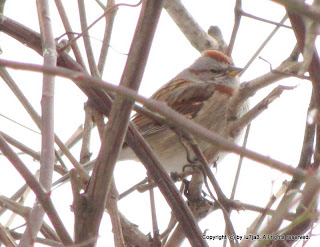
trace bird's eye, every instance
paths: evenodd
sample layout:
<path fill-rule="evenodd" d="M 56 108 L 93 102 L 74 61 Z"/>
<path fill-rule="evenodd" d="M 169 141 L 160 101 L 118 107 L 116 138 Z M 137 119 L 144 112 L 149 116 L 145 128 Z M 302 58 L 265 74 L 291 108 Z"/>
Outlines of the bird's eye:
<path fill-rule="evenodd" d="M 215 69 L 210 69 L 210 72 L 215 73 L 217 73 L 220 72 Z"/>

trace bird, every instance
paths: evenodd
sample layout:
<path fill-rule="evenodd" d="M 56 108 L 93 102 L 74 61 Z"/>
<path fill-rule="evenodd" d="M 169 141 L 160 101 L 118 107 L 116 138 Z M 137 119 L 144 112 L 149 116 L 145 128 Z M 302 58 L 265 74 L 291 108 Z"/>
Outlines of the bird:
<path fill-rule="evenodd" d="M 179 73 L 171 80 L 154 93 L 150 98 L 155 100 L 164 101 L 171 108 L 189 119 L 226 138 L 236 141 L 237 137 L 230 137 L 227 132 L 230 122 L 227 118 L 227 111 L 230 100 L 236 93 L 240 85 L 239 75 L 242 69 L 234 66 L 232 59 L 228 56 L 221 52 L 216 50 L 206 50 L 190 66 Z M 185 146 L 180 137 L 165 124 L 160 124 L 140 113 L 136 113 L 131 120 L 137 127 L 150 145 L 168 173 L 175 172 L 182 172 L 184 167 L 190 162 L 190 153 L 188 156 Z M 221 160 L 225 155 L 215 146 L 195 136 L 194 138 L 209 163 L 214 163 L 217 159 Z M 139 161 L 135 154 L 129 146 L 125 143 L 118 157 L 118 161 L 132 160 Z M 248 109 L 248 105 L 246 101 L 239 109 L 236 117 L 241 117 Z M 191 153 L 191 159 L 196 159 L 195 155 Z"/>

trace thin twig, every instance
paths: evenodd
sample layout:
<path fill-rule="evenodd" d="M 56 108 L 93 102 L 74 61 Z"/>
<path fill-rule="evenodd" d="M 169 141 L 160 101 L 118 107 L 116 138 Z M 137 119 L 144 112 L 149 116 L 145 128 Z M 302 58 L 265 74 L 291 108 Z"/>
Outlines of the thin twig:
<path fill-rule="evenodd" d="M 311 162 L 314 152 L 313 148 L 314 148 L 315 129 L 316 125 L 315 123 L 309 123 L 308 118 L 310 117 L 308 116 L 307 115 L 306 120 L 304 136 L 303 144 L 301 149 L 300 158 L 297 168 L 298 167 L 306 170 L 311 167 Z M 299 189 L 302 184 L 302 181 L 293 177 L 288 188 L 287 193 L 291 190 Z M 310 100 L 309 106 L 308 109 L 308 114 L 314 107 L 314 98 L 312 93 Z M 318 165 L 314 163 L 314 169 L 317 170 Z"/>
<path fill-rule="evenodd" d="M 148 180 L 148 178 L 146 178 L 144 179 L 130 188 L 119 195 L 119 200 L 120 200 L 130 194 L 134 191 L 138 189 L 137 188 L 144 184 L 146 184 Z"/>
<path fill-rule="evenodd" d="M 81 242 L 93 236 L 97 236 L 100 222 L 104 210 L 104 206 L 111 183 L 115 163 L 124 139 L 133 103 L 119 95 L 117 95 L 110 114 L 109 121 L 106 128 L 105 134 L 102 141 L 101 152 L 99 156 L 90 181 L 87 191 L 88 203 L 94 204 L 94 210 L 91 210 L 91 207 L 83 209 L 79 216 L 75 218 L 76 222 L 75 237 L 77 242 Z M 137 27 L 130 50 L 126 66 L 124 70 L 120 85 L 137 90 L 141 81 L 142 76 L 157 23 L 159 17 L 162 9 L 163 1 L 146 1 L 143 5 Z"/>
<path fill-rule="evenodd" d="M 55 159 L 54 140 L 54 98 L 55 76 L 51 74 L 43 74 L 43 83 L 41 105 L 41 131 L 41 143 L 40 172 L 39 181 L 46 191 L 50 191 L 52 186 L 52 179 L 54 168 Z M 38 16 L 42 40 L 43 54 L 43 62 L 44 66 L 56 66 L 57 58 L 56 50 L 51 21 L 50 14 L 49 4 L 47 0 L 38 0 L 37 3 Z M 18 247 L 28 247 L 30 242 L 33 242 L 40 230 L 45 212 L 43 208 L 38 204 L 38 200 L 37 198 L 34 206 L 27 221 L 27 226 Z"/>
<path fill-rule="evenodd" d="M 106 205 L 106 208 L 110 217 L 112 224 L 113 229 L 112 230 L 114 237 L 114 239 L 115 247 L 125 247 L 126 245 L 123 234 L 121 222 L 121 215 L 117 205 L 119 198 L 119 194 L 117 190 L 115 185 L 114 178 L 112 178 L 112 182 L 111 186 Z"/>
<path fill-rule="evenodd" d="M 320 180 L 320 174 L 318 170 L 316 173 L 308 178 L 299 201 L 300 201 L 297 210 L 296 219 L 286 228 L 279 232 L 286 236 L 303 235 L 311 227 L 314 222 L 314 218 L 317 214 L 317 201 L 319 196 Z M 276 216 L 272 217 L 268 224 L 259 234 L 269 234 L 276 231 L 279 227 L 282 221 L 281 217 L 287 213 L 290 209 L 290 203 L 287 208 L 282 208 Z M 284 240 L 275 241 L 274 246 L 285 246 L 288 244 L 293 243 L 297 239 L 284 238 Z"/>
<path fill-rule="evenodd" d="M 71 40 L 70 40 L 68 44 L 61 48 L 60 48 L 58 52 L 60 53 L 67 49 L 72 43 L 76 41 L 80 38 L 84 36 L 94 25 L 102 19 L 103 19 L 106 14 L 116 8 L 122 6 L 132 7 L 136 7 L 140 5 L 142 1 L 140 1 L 136 4 L 126 4 L 122 3 L 113 5 L 112 7 L 105 10 L 104 14 L 97 18 L 93 23 L 89 25 L 86 29 L 82 30 L 83 31 L 82 34 L 78 35 L 78 36 Z"/>
<path fill-rule="evenodd" d="M 61 20 L 63 24 L 67 35 L 69 40 L 75 39 L 71 25 L 69 21 L 68 17 L 61 0 L 55 0 L 55 3 L 60 16 Z M 71 45 L 71 47 L 75 56 L 76 60 L 83 68 L 84 69 L 86 69 L 86 67 L 82 56 L 79 48 L 77 42 L 72 42 Z"/>
<path fill-rule="evenodd" d="M 0 225 L 0 239 L 3 244 L 8 247 L 15 247 L 17 246 L 14 240 L 14 239 L 9 231 L 1 224 Z"/>
<path fill-rule="evenodd" d="M 22 143 L 18 141 L 12 137 L 1 131 L 0 130 L 0 134 L 4 137 L 6 141 L 15 147 L 19 149 L 26 154 L 30 155 L 33 158 L 38 161 L 40 161 L 40 154 Z"/>
<path fill-rule="evenodd" d="M 259 17 L 253 15 L 243 11 L 244 10 L 241 10 L 242 16 L 243 16 L 257 20 L 263 22 L 274 25 L 282 27 L 289 29 L 292 29 L 292 27 L 281 23 L 269 20 Z"/>
<path fill-rule="evenodd" d="M 268 43 L 280 28 L 282 26 L 276 26 L 273 30 L 264 41 L 257 50 L 244 67 L 242 72 L 240 73 L 242 74 L 247 70 L 252 63 L 261 52 Z M 282 24 L 286 21 L 288 17 L 287 14 L 281 19 L 280 24 Z"/>
<path fill-rule="evenodd" d="M 6 69 L 2 67 L 1 69 L 0 67 L 0 74 L 1 76 L 19 100 L 34 122 L 41 131 L 41 119 L 39 115 L 28 100 L 24 95 L 10 75 Z M 63 143 L 57 135 L 55 135 L 55 141 L 58 146 L 60 149 L 66 156 L 70 161 L 75 168 L 78 169 L 79 174 L 83 177 L 85 177 L 85 173 L 82 169 L 81 165 L 79 163 L 71 153 L 69 150 Z"/>
<path fill-rule="evenodd" d="M 57 241 L 48 239 L 41 238 L 37 237 L 35 240 L 35 243 L 37 243 L 45 245 L 52 247 L 61 247 L 61 243 Z M 11 234 L 13 238 L 17 240 L 21 240 L 22 234 L 18 233 L 19 232 L 10 231 Z"/>
<path fill-rule="evenodd" d="M 96 64 L 92 47 L 89 35 L 87 21 L 86 14 L 86 10 L 84 2 L 84 0 L 78 0 L 78 5 L 80 18 L 81 28 L 82 31 L 85 48 L 86 53 L 91 74 L 92 75 L 96 77 L 100 77 L 99 71 L 98 70 Z"/>
<path fill-rule="evenodd" d="M 68 149 L 70 149 L 81 140 L 83 133 L 83 126 L 81 125 L 79 125 L 77 129 L 74 132 L 67 140 L 64 144 Z M 61 150 L 57 150 L 59 156 L 65 155 L 64 154 Z"/>
<path fill-rule="evenodd" d="M 228 106 L 228 110 L 227 115 L 229 119 L 237 118 L 237 112 L 239 112 L 239 108 L 243 105 L 246 100 L 255 94 L 258 90 L 287 77 L 295 75 L 300 68 L 300 64 L 290 58 L 286 59 L 279 67 L 257 78 L 247 82 L 243 82 L 240 87 L 236 94 L 232 97 L 230 102 Z"/>
<path fill-rule="evenodd" d="M 153 188 L 152 188 L 150 189 L 149 190 L 150 206 L 151 210 L 152 226 L 153 237 L 152 240 L 152 246 L 159 246 L 161 245 L 160 240 L 159 230 L 157 218 L 156 209 L 155 199 L 154 192 Z M 149 182 L 153 181 L 149 178 L 148 181 Z"/>
<path fill-rule="evenodd" d="M 311 6 L 304 3 L 304 1 L 296 0 L 272 0 L 272 1 L 285 5 L 286 7 L 290 12 L 298 14 L 302 16 L 305 16 L 312 19 L 316 22 L 320 22 L 320 10 L 318 9 L 316 9 Z"/>
<path fill-rule="evenodd" d="M 25 180 L 26 182 L 36 195 L 38 199 L 48 216 L 58 235 L 61 240 L 65 245 L 69 245 L 73 243 L 73 242 L 57 213 L 52 202 L 49 194 L 45 191 L 41 185 L 37 180 L 20 159 L 14 152 L 6 142 L 0 134 L 0 149 L 13 165 Z"/>
<path fill-rule="evenodd" d="M 268 214 L 268 210 L 269 212 L 272 206 L 276 201 L 278 199 L 284 194 L 288 187 L 288 182 L 284 182 L 279 190 L 275 194 L 271 196 L 269 202 L 268 202 L 264 212 L 259 215 L 259 216 L 254 223 L 254 226 L 252 230 L 249 234 L 257 234 L 258 231 L 262 225 L 263 222 Z"/>
<path fill-rule="evenodd" d="M 230 207 L 228 202 L 230 202 L 224 194 L 219 185 L 217 181 L 213 175 L 211 171 L 208 163 L 204 155 L 198 145 L 196 144 L 191 140 L 190 144 L 193 151 L 197 157 L 204 170 L 216 192 L 218 197 L 217 203 L 219 204 L 224 216 L 227 231 L 228 235 L 231 235 L 236 236 L 236 234 L 233 226 L 228 212 Z M 238 244 L 238 240 L 229 238 L 229 242 L 232 247 Z M 208 193 L 211 193 L 210 189 Z M 210 195 L 214 198 L 212 194 Z"/>
<path fill-rule="evenodd" d="M 32 129 L 27 126 L 16 121 L 11 118 L 8 117 L 0 113 L 0 116 L 19 126 L 28 130 L 32 132 L 37 134 L 41 134 L 41 133 L 37 131 Z"/>
<path fill-rule="evenodd" d="M 101 48 L 99 60 L 98 65 L 98 70 L 101 76 L 103 75 L 106 61 L 109 49 L 111 37 L 111 32 L 112 34 L 114 20 L 117 12 L 117 8 L 113 8 L 113 5 L 115 5 L 115 1 L 113 0 L 108 0 L 107 3 L 107 9 L 112 9 L 105 17 L 105 28 L 103 40 Z"/>
<path fill-rule="evenodd" d="M 276 98 L 280 97 L 280 96 L 284 90 L 291 90 L 295 88 L 296 87 L 283 86 L 279 85 L 269 94 L 255 106 L 249 111 L 239 119 L 235 121 L 229 126 L 229 130 L 230 136 L 235 137 L 233 136 L 238 136 L 238 133 L 240 133 L 242 129 L 246 126 L 259 115 L 268 108 L 269 104 L 271 104 Z"/>
<path fill-rule="evenodd" d="M 235 177 L 230 197 L 230 200 L 234 200 L 235 195 L 240 176 L 240 174 L 242 167 L 244 157 L 241 155 L 239 159 L 238 165 Z M 245 133 L 244 140 L 242 146 L 242 147 L 246 148 L 247 143 L 249 135 L 251 123 L 247 125 Z M 224 247 L 227 245 L 227 241 L 225 238 L 224 241 L 223 245 Z M 230 211 L 230 216 L 231 218 L 232 211 Z M 227 230 L 225 227 L 225 231 L 227 234 Z"/>
<path fill-rule="evenodd" d="M 84 164 L 91 160 L 90 159 L 92 152 L 91 154 L 90 149 L 91 133 L 93 125 L 92 118 L 92 108 L 86 104 L 85 105 L 85 113 L 84 128 L 82 134 L 82 142 L 80 154 L 80 163 L 83 164 Z"/>
<path fill-rule="evenodd" d="M 120 86 L 116 86 L 97 79 L 82 73 L 76 73 L 70 70 L 61 68 L 57 69 L 53 68 L 45 68 L 42 66 L 8 61 L 6 60 L 0 59 L 0 65 L 20 69 L 36 71 L 43 71 L 71 79 L 77 82 L 80 87 L 92 87 L 120 93 L 127 96 L 129 100 L 135 100 L 145 105 L 149 109 L 166 116 L 167 120 L 169 120 L 168 124 L 181 128 L 219 147 L 224 150 L 243 155 L 248 158 L 282 171 L 289 174 L 296 174 L 302 178 L 305 176 L 305 172 L 300 169 L 296 169 L 269 157 L 264 156 L 252 151 L 242 148 L 214 133 L 209 131 L 204 127 L 189 120 L 166 105 L 165 103 L 150 99 L 140 96 L 135 92 L 127 88 Z M 284 77 L 284 74 L 279 78 L 279 79 Z"/>
<path fill-rule="evenodd" d="M 234 10 L 235 18 L 233 29 L 230 40 L 228 48 L 226 53 L 230 58 L 233 49 L 236 38 L 240 25 L 242 14 L 242 0 L 237 0 L 235 6 Z"/>

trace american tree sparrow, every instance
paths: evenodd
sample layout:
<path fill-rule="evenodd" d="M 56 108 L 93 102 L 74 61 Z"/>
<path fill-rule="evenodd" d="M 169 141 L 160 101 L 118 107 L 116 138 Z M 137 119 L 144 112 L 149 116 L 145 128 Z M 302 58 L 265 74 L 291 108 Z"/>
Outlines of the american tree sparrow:
<path fill-rule="evenodd" d="M 226 138 L 231 139 L 227 132 L 227 128 L 230 123 L 227 119 L 226 115 L 229 101 L 239 87 L 239 82 L 238 75 L 241 69 L 234 67 L 231 59 L 223 53 L 213 50 L 207 50 L 189 67 L 184 70 L 153 94 L 150 98 L 158 100 L 164 101 L 172 108 L 181 114 L 214 132 Z M 188 164 L 186 151 L 179 137 L 165 125 L 159 125 L 152 120 L 140 114 L 136 114 L 132 120 L 140 130 L 153 149 L 168 172 L 176 171 L 181 172 L 184 165 Z M 208 161 L 212 162 L 223 157 L 215 146 L 199 138 L 194 137 Z M 128 146 L 124 145 L 118 160 L 138 160 L 134 153 Z M 247 108 L 246 103 L 239 111 L 238 116 L 243 115 Z"/>

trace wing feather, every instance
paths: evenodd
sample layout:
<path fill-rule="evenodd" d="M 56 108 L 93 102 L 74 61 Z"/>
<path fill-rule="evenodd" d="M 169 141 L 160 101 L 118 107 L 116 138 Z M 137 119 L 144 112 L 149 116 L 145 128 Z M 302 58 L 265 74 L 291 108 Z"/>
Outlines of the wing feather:
<path fill-rule="evenodd" d="M 214 94 L 216 86 L 214 83 L 202 83 L 181 79 L 179 80 L 171 81 L 155 92 L 151 98 L 156 100 L 165 101 L 171 108 L 190 119 L 193 119 L 202 108 L 205 101 L 211 97 Z M 137 113 L 132 120 L 136 125 L 142 133 L 145 136 L 153 134 L 167 128 L 167 126 L 159 124 L 155 122 L 151 119 L 141 114 Z"/>

